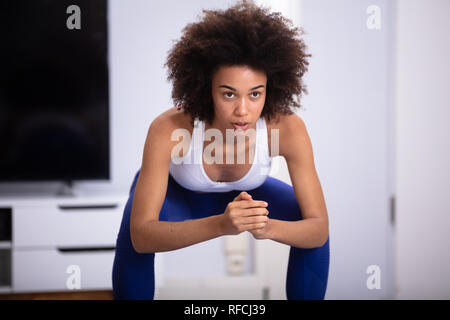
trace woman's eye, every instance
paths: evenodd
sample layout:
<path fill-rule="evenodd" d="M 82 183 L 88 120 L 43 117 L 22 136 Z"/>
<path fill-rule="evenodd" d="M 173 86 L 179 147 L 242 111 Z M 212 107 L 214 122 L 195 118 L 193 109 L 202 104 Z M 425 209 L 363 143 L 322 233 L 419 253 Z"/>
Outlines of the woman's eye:
<path fill-rule="evenodd" d="M 232 98 L 234 97 L 234 93 L 232 92 L 226 92 L 225 91 L 224 96 L 228 98 Z M 252 93 L 251 94 L 253 98 L 257 98 L 262 94 L 259 92 L 254 92 Z"/>

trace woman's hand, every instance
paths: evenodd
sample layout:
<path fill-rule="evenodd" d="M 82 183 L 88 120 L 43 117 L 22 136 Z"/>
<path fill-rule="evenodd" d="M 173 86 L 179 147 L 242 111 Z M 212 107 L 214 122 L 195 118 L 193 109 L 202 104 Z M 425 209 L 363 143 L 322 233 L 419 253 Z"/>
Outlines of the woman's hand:
<path fill-rule="evenodd" d="M 260 228 L 256 228 L 252 230 L 249 231 L 253 236 L 256 239 L 268 239 L 270 238 L 269 234 L 269 230 L 271 222 L 270 218 L 268 218 L 267 222 L 264 227 Z M 243 200 L 250 200 L 253 198 L 247 193 L 246 193 L 241 196 L 242 201 Z"/>
<path fill-rule="evenodd" d="M 225 235 L 236 235 L 244 231 L 248 231 L 251 232 L 256 230 L 263 229 L 266 227 L 268 220 L 267 216 L 269 212 L 266 208 L 268 204 L 266 202 L 262 201 L 253 200 L 249 194 L 243 191 L 231 202 L 227 206 L 225 211 L 222 215 L 223 219 L 223 229 Z"/>

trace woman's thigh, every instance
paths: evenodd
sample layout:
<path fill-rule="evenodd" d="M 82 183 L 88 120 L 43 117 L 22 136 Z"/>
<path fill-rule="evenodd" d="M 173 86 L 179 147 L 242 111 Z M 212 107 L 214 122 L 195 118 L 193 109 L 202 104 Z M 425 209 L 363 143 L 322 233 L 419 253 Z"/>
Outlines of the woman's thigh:
<path fill-rule="evenodd" d="M 259 187 L 251 190 L 234 190 L 227 192 L 219 192 L 199 193 L 185 189 L 176 183 L 174 179 L 169 175 L 169 185 L 165 200 L 160 215 L 160 220 L 165 221 L 183 221 L 189 219 L 196 219 L 219 214 L 224 213 L 228 203 L 233 201 L 236 196 L 243 191 L 247 191 L 251 195 L 254 200 L 263 200 L 269 203 L 268 209 L 270 218 L 291 221 L 302 220 L 301 211 L 291 186 L 273 177 L 268 177 L 264 183 Z"/>
<path fill-rule="evenodd" d="M 294 221 L 301 220 L 302 218 L 301 210 L 299 206 L 293 190 L 293 187 L 275 178 L 268 176 L 265 182 L 260 187 L 247 191 L 252 197 L 255 200 L 262 200 L 268 203 L 267 209 L 269 213 L 268 217 L 274 219 L 290 221 Z"/>
<path fill-rule="evenodd" d="M 200 193 L 186 189 L 181 186 L 169 175 L 169 185 L 164 203 L 160 213 L 159 219 L 162 221 L 183 221 L 191 219 L 198 219 L 220 214 L 224 212 L 228 203 L 232 201 L 238 195 L 240 191 L 235 191 L 215 193 L 216 192 Z"/>

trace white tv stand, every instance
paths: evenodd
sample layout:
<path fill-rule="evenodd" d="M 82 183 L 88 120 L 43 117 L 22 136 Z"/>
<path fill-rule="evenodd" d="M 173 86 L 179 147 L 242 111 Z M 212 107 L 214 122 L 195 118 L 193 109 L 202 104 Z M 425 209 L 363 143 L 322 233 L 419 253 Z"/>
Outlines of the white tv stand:
<path fill-rule="evenodd" d="M 108 290 L 112 288 L 112 270 L 115 244 L 128 194 L 123 194 L 63 196 L 13 196 L 0 195 L 0 293 L 14 293 L 51 291 L 84 290 Z M 78 277 L 80 286 L 74 288 L 70 284 L 74 277 Z"/>

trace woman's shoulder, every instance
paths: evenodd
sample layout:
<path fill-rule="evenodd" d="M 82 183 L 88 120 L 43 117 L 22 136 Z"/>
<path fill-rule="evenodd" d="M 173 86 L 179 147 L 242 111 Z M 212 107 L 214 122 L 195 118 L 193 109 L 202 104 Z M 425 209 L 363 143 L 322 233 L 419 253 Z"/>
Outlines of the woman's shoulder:
<path fill-rule="evenodd" d="M 273 117 L 269 120 L 267 115 L 265 116 L 266 124 L 267 128 L 274 129 L 280 129 L 278 130 L 286 129 L 297 126 L 303 122 L 302 118 L 296 113 L 294 112 L 290 114 L 278 114 Z"/>
<path fill-rule="evenodd" d="M 147 136 L 147 141 L 157 141 L 155 146 L 161 150 L 166 150 L 161 153 L 165 156 L 169 156 L 176 145 L 180 143 L 178 133 L 177 136 L 174 140 L 173 135 L 177 129 L 186 129 L 192 137 L 193 127 L 190 120 L 191 116 L 183 112 L 183 110 L 177 110 L 177 107 L 172 107 L 157 116 L 150 124 Z M 183 152 L 186 149 L 181 147 L 179 156 L 184 156 Z M 150 142 L 146 142 L 147 145 Z"/>
<path fill-rule="evenodd" d="M 160 129 L 158 130 L 170 133 L 177 129 L 186 129 L 192 134 L 193 127 L 191 123 L 191 116 L 183 111 L 183 109 L 178 110 L 176 106 L 175 106 L 168 109 L 156 117 L 152 122 L 151 126 L 156 126 Z"/>
<path fill-rule="evenodd" d="M 278 149 L 279 155 L 283 155 L 285 149 L 293 147 L 289 145 L 292 140 L 288 138 L 297 135 L 305 130 L 305 125 L 303 120 L 296 112 L 291 114 L 279 114 L 269 120 L 268 120 L 267 116 L 265 117 L 268 134 L 269 146 L 270 153 L 272 157 L 277 155 L 273 154 L 275 150 L 272 153 L 271 147 L 273 146 L 272 139 L 278 140 Z"/>

